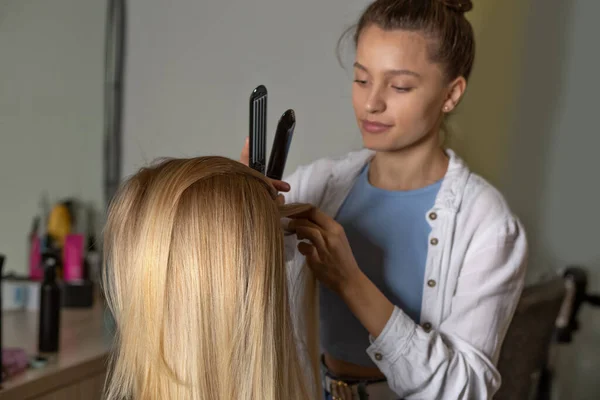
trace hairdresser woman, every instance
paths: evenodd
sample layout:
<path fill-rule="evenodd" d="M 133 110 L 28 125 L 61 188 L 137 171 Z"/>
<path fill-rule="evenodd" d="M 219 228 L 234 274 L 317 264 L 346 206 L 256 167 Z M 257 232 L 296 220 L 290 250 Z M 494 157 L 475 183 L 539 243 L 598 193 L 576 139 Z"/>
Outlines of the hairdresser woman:
<path fill-rule="evenodd" d="M 320 282 L 320 337 L 323 354 L 323 378 L 327 399 L 490 399 L 502 382 L 496 366 L 501 346 L 523 287 L 527 247 L 524 229 L 497 190 L 467 167 L 453 151 L 443 148 L 439 132 L 445 117 L 455 109 L 465 92 L 474 59 L 475 47 L 472 27 L 463 14 L 473 8 L 470 0 L 375 0 L 358 20 L 355 36 L 356 53 L 352 100 L 365 149 L 337 159 L 323 159 L 297 169 L 285 182 L 275 182 L 278 190 L 287 191 L 286 202 L 309 202 L 319 208 L 290 222 L 297 236 L 295 262 L 298 267 L 306 261 Z M 242 153 L 242 161 L 247 163 L 247 144 Z"/>

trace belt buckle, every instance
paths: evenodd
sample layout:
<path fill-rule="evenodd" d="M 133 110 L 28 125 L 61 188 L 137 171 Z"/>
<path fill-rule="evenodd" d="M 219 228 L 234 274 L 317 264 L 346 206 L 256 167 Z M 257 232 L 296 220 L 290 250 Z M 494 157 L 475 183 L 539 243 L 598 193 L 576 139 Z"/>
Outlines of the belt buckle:
<path fill-rule="evenodd" d="M 329 391 L 332 397 L 332 400 L 353 400 L 353 395 L 351 387 L 345 382 L 340 380 L 336 380 L 331 378 L 330 384 Z"/>

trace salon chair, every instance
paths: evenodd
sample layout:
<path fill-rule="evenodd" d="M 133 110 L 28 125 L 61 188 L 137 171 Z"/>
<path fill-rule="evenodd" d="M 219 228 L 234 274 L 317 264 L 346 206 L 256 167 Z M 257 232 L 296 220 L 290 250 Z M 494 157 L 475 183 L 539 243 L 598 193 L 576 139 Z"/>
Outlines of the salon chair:
<path fill-rule="evenodd" d="M 564 274 L 546 282 L 526 287 L 523 292 L 507 334 L 499 357 L 498 368 L 502 377 L 502 384 L 494 399 L 499 400 L 551 400 L 553 370 L 551 357 L 553 344 L 565 344 L 573 341 L 573 335 L 579 328 L 577 317 L 580 308 L 585 302 L 595 307 L 600 306 L 600 296 L 587 294 L 587 275 L 584 269 L 577 267 L 570 267 L 565 270 Z"/>

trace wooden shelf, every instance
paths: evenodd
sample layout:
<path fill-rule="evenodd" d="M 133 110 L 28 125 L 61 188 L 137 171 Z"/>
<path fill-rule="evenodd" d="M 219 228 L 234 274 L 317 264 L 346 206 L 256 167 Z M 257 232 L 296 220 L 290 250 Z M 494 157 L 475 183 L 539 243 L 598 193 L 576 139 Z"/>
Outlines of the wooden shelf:
<path fill-rule="evenodd" d="M 107 358 L 112 341 L 111 320 L 101 301 L 97 301 L 93 309 L 62 309 L 61 314 L 60 351 L 55 358 L 44 367 L 39 369 L 31 369 L 4 382 L 0 391 L 0 400 L 24 400 L 28 399 L 59 400 L 65 399 L 74 400 L 88 400 L 100 399 L 106 371 Z M 37 355 L 38 329 L 38 312 L 19 312 L 3 312 L 4 348 L 22 348 L 30 355 Z"/>

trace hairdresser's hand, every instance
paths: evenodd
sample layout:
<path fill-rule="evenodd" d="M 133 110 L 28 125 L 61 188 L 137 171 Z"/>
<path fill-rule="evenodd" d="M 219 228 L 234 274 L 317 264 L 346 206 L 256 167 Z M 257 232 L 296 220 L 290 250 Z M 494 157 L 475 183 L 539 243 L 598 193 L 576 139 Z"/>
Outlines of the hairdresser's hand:
<path fill-rule="evenodd" d="M 240 156 L 240 162 L 249 167 L 249 139 L 247 136 Z M 268 178 L 271 183 L 275 189 L 281 192 L 289 192 L 290 188 L 289 184 L 285 182 Z M 279 195 L 278 200 L 281 204 L 285 204 L 285 199 L 283 195 Z"/>
<path fill-rule="evenodd" d="M 306 212 L 292 217 L 288 229 L 296 234 L 299 240 L 307 239 L 310 243 L 302 242 L 298 243 L 298 249 L 306 258 L 307 263 L 314 273 L 316 278 L 336 293 L 340 294 L 357 280 L 361 278 L 362 273 L 354 257 L 343 227 L 332 218 L 315 207 Z"/>
<path fill-rule="evenodd" d="M 377 338 L 382 332 L 393 312 L 394 306 L 372 281 L 361 271 L 354 257 L 344 230 L 336 221 L 316 208 L 314 208 L 304 213 L 293 216 L 288 229 L 296 232 L 297 237 L 302 240 L 307 239 L 310 243 L 302 242 L 298 244 L 298 249 L 306 258 L 307 263 L 315 275 L 317 279 L 339 295 L 353 313 L 372 336 Z"/>

